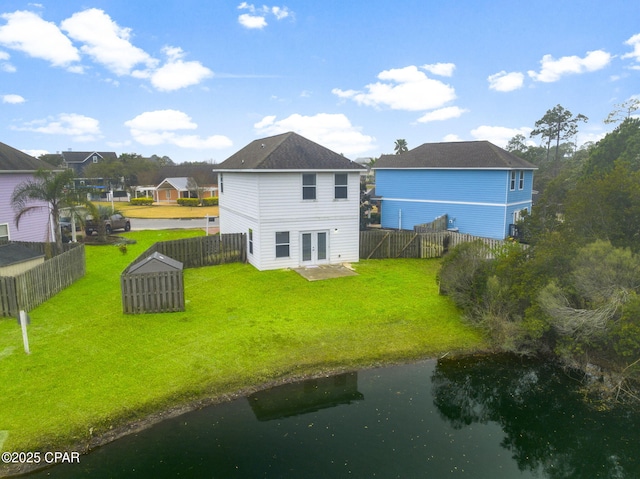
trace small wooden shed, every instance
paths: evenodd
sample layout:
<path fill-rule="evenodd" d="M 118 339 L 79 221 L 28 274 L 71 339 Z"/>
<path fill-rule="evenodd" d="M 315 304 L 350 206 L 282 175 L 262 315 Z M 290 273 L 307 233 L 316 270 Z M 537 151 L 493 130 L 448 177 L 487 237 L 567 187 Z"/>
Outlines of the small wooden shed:
<path fill-rule="evenodd" d="M 159 253 L 156 252 L 138 262 L 131 265 L 121 274 L 121 281 L 123 312 L 129 314 L 184 311 L 185 307 L 184 294 L 183 263 Z"/>

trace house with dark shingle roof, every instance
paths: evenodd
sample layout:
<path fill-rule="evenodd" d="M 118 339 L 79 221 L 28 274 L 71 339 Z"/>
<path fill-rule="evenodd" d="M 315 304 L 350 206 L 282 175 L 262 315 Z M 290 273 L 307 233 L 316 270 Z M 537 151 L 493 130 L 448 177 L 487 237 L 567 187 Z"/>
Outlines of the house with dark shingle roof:
<path fill-rule="evenodd" d="M 417 225 L 429 223 L 442 216 L 447 214 L 450 229 L 482 237 L 504 239 L 509 235 L 510 225 L 515 224 L 527 210 L 531 212 L 533 176 L 536 166 L 487 141 L 471 141 L 469 142 L 427 143 L 409 151 L 396 155 L 382 155 L 374 166 L 376 177 L 376 194 L 381 200 L 381 224 L 383 228 L 411 230 Z"/>
<path fill-rule="evenodd" d="M 15 221 L 15 214 L 11 202 L 11 197 L 16 186 L 28 180 L 33 180 L 35 172 L 39 170 L 55 170 L 52 166 L 45 162 L 3 143 L 0 143 L 0 243 L 8 240 L 40 242 L 51 241 L 49 214 L 45 203 L 42 208 L 33 209 L 31 213 L 24 215 L 19 222 L 19 228 Z"/>
<path fill-rule="evenodd" d="M 364 167 L 328 149 L 292 132 L 253 141 L 213 169 L 218 175 L 220 222 L 221 233 L 247 233 L 247 259 L 259 270 L 354 262 L 359 260 L 359 228 L 360 174 L 365 171 Z"/>
<path fill-rule="evenodd" d="M 77 177 L 84 177 L 84 170 L 87 166 L 101 161 L 108 158 L 117 159 L 117 156 L 115 152 L 91 152 L 87 151 L 83 152 L 77 151 L 62 151 L 61 154 L 67 167 L 73 169 Z"/>

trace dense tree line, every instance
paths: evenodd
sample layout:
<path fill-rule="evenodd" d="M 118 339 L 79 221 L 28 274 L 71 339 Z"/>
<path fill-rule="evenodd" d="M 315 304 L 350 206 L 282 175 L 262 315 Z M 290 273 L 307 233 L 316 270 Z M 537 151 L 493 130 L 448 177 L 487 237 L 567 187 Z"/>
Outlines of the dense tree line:
<path fill-rule="evenodd" d="M 543 190 L 531 213 L 520 226 L 524 233 L 525 248 L 517 242 L 506 246 L 501 250 L 489 252 L 482 243 L 471 243 L 455 248 L 444 260 L 439 279 L 442 292 L 451 296 L 470 320 L 486 329 L 497 348 L 524 353 L 551 354 L 571 365 L 607 378 L 602 384 L 619 398 L 640 400 L 632 385 L 640 380 L 640 120 L 627 115 L 616 128 L 597 143 L 573 152 L 558 141 L 553 159 L 547 156 L 547 147 L 526 147 L 521 137 L 510 141 L 511 151 L 540 166 Z"/>

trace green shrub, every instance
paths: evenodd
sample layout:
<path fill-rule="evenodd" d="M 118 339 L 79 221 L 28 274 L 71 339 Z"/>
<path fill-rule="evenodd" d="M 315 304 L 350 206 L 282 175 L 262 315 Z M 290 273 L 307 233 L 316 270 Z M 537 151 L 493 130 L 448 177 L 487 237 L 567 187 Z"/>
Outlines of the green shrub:
<path fill-rule="evenodd" d="M 203 206 L 217 206 L 218 204 L 218 197 L 211 197 L 209 198 L 203 198 L 201 202 Z"/>
<path fill-rule="evenodd" d="M 179 198 L 177 201 L 178 205 L 182 206 L 195 207 L 199 206 L 199 199 L 195 198 Z"/>
<path fill-rule="evenodd" d="M 142 197 L 140 198 L 132 198 L 129 203 L 132 205 L 149 206 L 153 205 L 154 201 L 153 198 L 149 197 Z"/>

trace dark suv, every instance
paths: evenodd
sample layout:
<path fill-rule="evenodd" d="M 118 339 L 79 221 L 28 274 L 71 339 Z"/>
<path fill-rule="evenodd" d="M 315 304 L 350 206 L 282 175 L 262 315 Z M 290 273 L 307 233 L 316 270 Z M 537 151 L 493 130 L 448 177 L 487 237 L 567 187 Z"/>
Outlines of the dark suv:
<path fill-rule="evenodd" d="M 122 215 L 120 214 L 114 214 L 110 216 L 103 217 L 102 222 L 104 226 L 106 234 L 111 234 L 112 231 L 119 230 L 130 231 L 131 227 L 130 220 Z M 99 227 L 98 223 L 94 221 L 92 217 L 88 216 L 85 223 L 85 232 L 88 237 L 94 232 L 99 232 Z"/>

